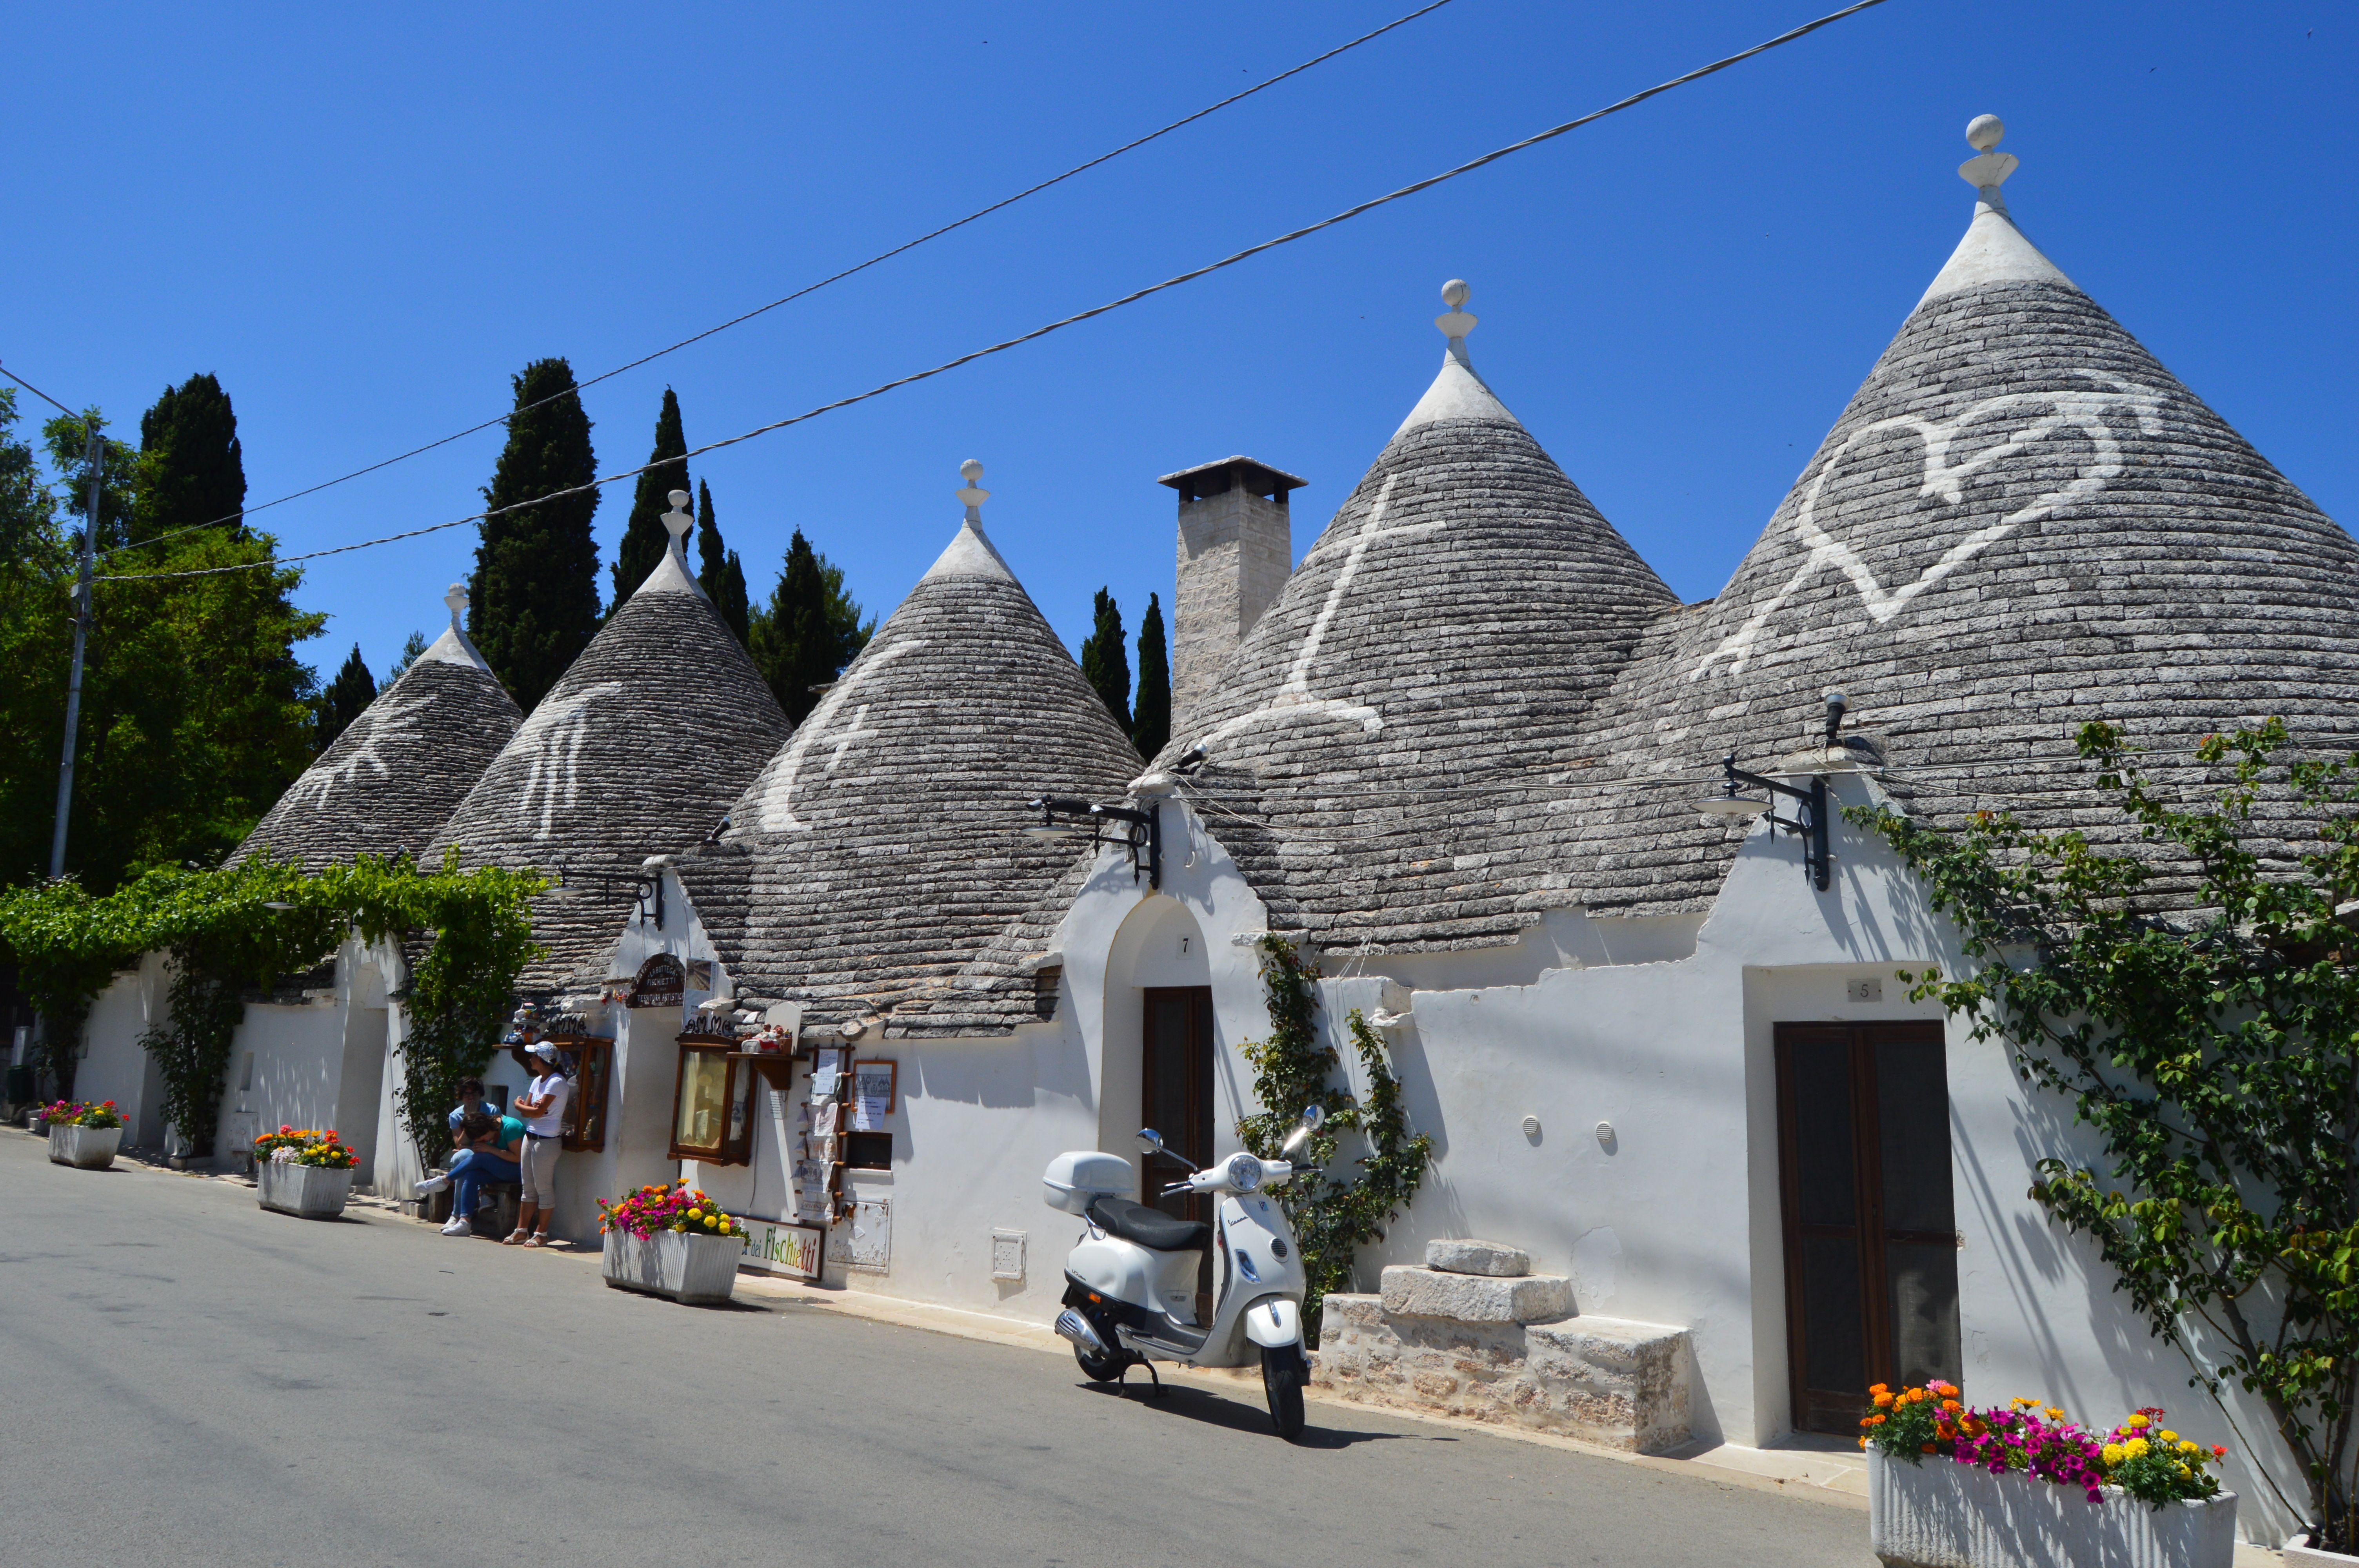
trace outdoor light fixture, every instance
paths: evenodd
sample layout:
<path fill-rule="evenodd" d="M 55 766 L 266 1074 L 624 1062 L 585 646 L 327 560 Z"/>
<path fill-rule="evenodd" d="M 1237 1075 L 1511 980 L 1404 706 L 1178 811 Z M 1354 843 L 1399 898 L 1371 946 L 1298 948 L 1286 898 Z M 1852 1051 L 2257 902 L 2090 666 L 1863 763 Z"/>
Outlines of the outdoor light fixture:
<path fill-rule="evenodd" d="M 1143 870 L 1152 888 L 1159 891 L 1161 871 L 1161 840 L 1159 815 L 1153 801 L 1144 810 L 1096 804 L 1069 797 L 1042 796 L 1026 803 L 1040 814 L 1038 821 L 1024 829 L 1027 836 L 1045 839 L 1079 838 L 1086 832 L 1093 844 L 1114 844 L 1128 850 L 1134 869 L 1134 881 Z"/>
<path fill-rule="evenodd" d="M 636 903 L 636 916 L 642 925 L 650 919 L 659 929 L 665 922 L 663 871 L 670 857 L 651 857 L 638 869 L 574 872 L 565 861 L 557 867 L 558 882 L 542 895 L 562 903 L 582 900 L 593 887 L 600 896 L 611 898 L 620 890 L 628 887 Z"/>
<path fill-rule="evenodd" d="M 1725 792 L 1694 803 L 1706 816 L 1747 816 L 1768 813 L 1774 829 L 1781 827 L 1803 840 L 1803 869 L 1817 890 L 1824 892 L 1831 886 L 1830 799 L 1824 773 L 1813 777 L 1807 790 L 1737 768 L 1734 752 L 1724 757 Z M 1846 698 L 1839 690 L 1826 693 L 1825 749 L 1832 751 L 1847 706 Z M 1777 816 L 1775 805 L 1780 795 L 1798 803 L 1794 818 Z"/>

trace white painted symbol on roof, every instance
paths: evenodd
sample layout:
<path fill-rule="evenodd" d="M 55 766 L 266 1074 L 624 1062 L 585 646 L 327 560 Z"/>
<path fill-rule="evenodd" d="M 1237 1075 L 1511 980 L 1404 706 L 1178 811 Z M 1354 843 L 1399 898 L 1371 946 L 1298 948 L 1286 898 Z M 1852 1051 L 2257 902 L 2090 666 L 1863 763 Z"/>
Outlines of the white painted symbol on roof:
<path fill-rule="evenodd" d="M 1388 527 L 1383 525 L 1398 474 L 1397 470 L 1387 478 L 1360 530 L 1349 539 L 1343 565 L 1282 685 L 1266 705 L 1225 721 L 1200 739 L 1198 744 L 1208 745 L 1263 719 L 1332 719 L 1358 723 L 1370 735 L 1382 729 L 1382 718 L 1374 707 L 1310 696 L 1310 675 L 1329 628 L 1367 553 L 1376 544 L 1388 538 L 1425 536 L 1446 526 L 1441 520 Z M 1308 569 L 1328 551 L 1314 547 L 1299 569 Z"/>
<path fill-rule="evenodd" d="M 2125 468 L 2122 448 L 2106 415 L 2131 415 L 2147 436 L 2158 435 L 2163 392 L 2102 373 L 2087 370 L 2073 373 L 2117 390 L 2012 394 L 1974 403 L 1948 421 L 1930 421 L 1907 415 L 1873 422 L 1854 430 L 1822 464 L 1795 511 L 1795 530 L 1808 553 L 1784 584 L 1744 623 L 1704 656 L 1689 678 L 1699 679 L 1724 657 L 1732 675 L 1743 673 L 1766 624 L 1824 565 L 1837 565 L 1858 593 L 1874 624 L 1888 623 L 1921 594 L 2020 524 L 2049 515 L 2064 505 L 2102 492 Z M 1968 479 L 2068 427 L 2089 438 L 2096 460 L 2083 466 L 2075 480 L 1994 523 L 1964 535 L 1913 580 L 1887 591 L 1852 547 L 1819 525 L 1814 512 L 1824 486 L 1854 444 L 1887 429 L 1913 429 L 1923 442 L 1923 477 L 1919 494 L 1962 505 Z M 1952 445 L 1973 423 L 1990 415 L 2040 406 L 2049 412 L 2009 434 L 2006 438 L 1954 465 L 1948 459 Z M 1853 622 L 1843 628 L 1848 633 L 1867 623 Z"/>
<path fill-rule="evenodd" d="M 538 799 L 539 818 L 533 836 L 543 840 L 550 837 L 557 810 L 572 808 L 579 801 L 578 762 L 590 728 L 587 709 L 598 697 L 624 689 L 621 682 L 601 682 L 560 700 L 546 697 L 517 731 L 516 740 L 529 749 L 529 769 L 516 802 L 516 814 L 529 820 Z"/>
<path fill-rule="evenodd" d="M 322 805 L 339 784 L 352 784 L 364 764 L 382 776 L 391 772 L 383 752 L 389 742 L 416 738 L 419 734 L 417 714 L 428 705 L 428 697 L 396 699 L 387 697 L 377 699 L 355 719 L 346 733 L 353 738 L 354 745 L 331 767 L 324 762 L 306 772 L 287 793 L 289 801 L 300 801 L 307 796 Z"/>
<path fill-rule="evenodd" d="M 825 772 L 832 774 L 851 741 L 878 733 L 863 728 L 870 704 L 856 709 L 851 728 L 830 736 L 827 732 L 843 705 L 875 673 L 903 656 L 927 646 L 928 639 L 910 639 L 882 647 L 872 644 L 794 732 L 786 749 L 772 762 L 760 786 L 761 828 L 769 832 L 806 832 L 811 829 L 793 810 L 793 799 L 804 758 L 814 744 L 829 744 L 836 748 Z"/>

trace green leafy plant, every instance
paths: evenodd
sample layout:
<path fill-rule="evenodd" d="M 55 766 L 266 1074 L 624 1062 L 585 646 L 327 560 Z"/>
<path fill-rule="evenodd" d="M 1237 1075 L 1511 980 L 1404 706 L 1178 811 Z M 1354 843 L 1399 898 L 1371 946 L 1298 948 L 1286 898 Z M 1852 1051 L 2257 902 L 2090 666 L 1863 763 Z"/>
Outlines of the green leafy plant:
<path fill-rule="evenodd" d="M 512 1002 L 516 977 L 538 950 L 530 937 L 529 899 L 548 883 L 538 873 L 489 868 L 462 873 L 453 854 L 435 871 L 369 857 L 308 875 L 291 865 L 259 859 L 225 870 L 153 871 L 99 898 L 70 881 L 0 890 L 0 944 L 19 966 L 19 981 L 43 1016 L 54 1075 L 61 1056 L 66 1083 L 88 1006 L 114 973 L 156 950 L 168 953 L 172 970 L 170 1021 L 142 1039 L 162 1070 L 165 1115 L 201 1152 L 211 1145 L 234 1035 L 248 989 L 264 989 L 327 960 L 350 934 L 370 942 L 399 940 L 409 963 L 403 1085 L 396 1093 L 405 1123 L 429 1162 L 448 1149 L 445 1116 L 458 1080 L 487 1065 Z"/>
<path fill-rule="evenodd" d="M 1846 818 L 1880 835 L 1926 882 L 1932 903 L 1958 925 L 1968 972 L 1903 974 L 1915 997 L 1937 999 L 1981 1041 L 2004 1043 L 2025 1081 L 2068 1098 L 2102 1144 L 2104 1169 L 2053 1155 L 2039 1160 L 2030 1195 L 2060 1226 L 2091 1238 L 2154 1335 L 2177 1347 L 2215 1397 L 2230 1382 L 2259 1398 L 2306 1478 L 2313 1540 L 2346 1552 L 2359 1537 L 2351 1443 L 2359 1394 L 2359 939 L 2337 914 L 2359 897 L 2359 760 L 2277 762 L 2290 739 L 2279 720 L 2200 744 L 2198 779 L 2171 789 L 2153 783 L 2121 729 L 2100 721 L 2081 730 L 2077 747 L 2129 831 L 2120 847 L 2100 846 L 2080 830 L 2036 833 L 2008 813 L 1983 813 L 1953 833 L 1879 808 L 1847 808 Z"/>
<path fill-rule="evenodd" d="M 1410 1135 L 1386 1049 L 1356 1009 L 1348 1015 L 1347 1026 L 1369 1088 L 1364 1102 L 1335 1080 L 1343 1066 L 1339 1052 L 1321 1040 L 1316 1028 L 1318 973 L 1288 939 L 1271 933 L 1258 942 L 1271 1025 L 1266 1040 L 1241 1044 L 1240 1050 L 1255 1072 L 1254 1097 L 1264 1109 L 1240 1119 L 1236 1128 L 1245 1149 L 1263 1159 L 1276 1159 L 1307 1106 L 1319 1103 L 1328 1112 L 1323 1126 L 1293 1158 L 1297 1175 L 1273 1191 L 1297 1234 L 1309 1286 L 1303 1309 L 1306 1338 L 1315 1345 L 1325 1295 L 1352 1288 L 1355 1251 L 1363 1242 L 1383 1239 L 1383 1228 L 1413 1200 L 1431 1158 L 1431 1138 Z M 1366 1148 L 1344 1180 L 1329 1173 L 1346 1131 L 1361 1133 Z"/>

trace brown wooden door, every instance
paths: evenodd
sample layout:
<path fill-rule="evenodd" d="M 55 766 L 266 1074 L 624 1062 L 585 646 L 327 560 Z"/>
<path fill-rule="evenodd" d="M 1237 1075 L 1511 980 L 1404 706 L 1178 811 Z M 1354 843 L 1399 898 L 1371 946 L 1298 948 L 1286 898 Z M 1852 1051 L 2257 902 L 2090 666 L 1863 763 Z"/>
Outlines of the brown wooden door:
<path fill-rule="evenodd" d="M 1797 1430 L 1855 1435 L 1869 1385 L 1959 1379 L 1962 1363 L 1945 1049 L 1941 1024 L 1777 1024 L 1776 1037 L 1781 1184 L 1793 1420 Z"/>
<path fill-rule="evenodd" d="M 1211 988 L 1149 988 L 1145 990 L 1142 1126 L 1157 1130 L 1168 1149 L 1199 1169 L 1211 1163 L 1213 1149 L 1213 1035 Z M 1144 1201 L 1177 1217 L 1210 1223 L 1213 1217 L 1211 1198 L 1195 1195 L 1162 1195 L 1162 1187 L 1188 1173 L 1180 1162 L 1151 1154 L 1146 1157 Z M 1200 1325 L 1210 1322 L 1212 1281 L 1210 1248 L 1201 1269 L 1196 1317 Z"/>

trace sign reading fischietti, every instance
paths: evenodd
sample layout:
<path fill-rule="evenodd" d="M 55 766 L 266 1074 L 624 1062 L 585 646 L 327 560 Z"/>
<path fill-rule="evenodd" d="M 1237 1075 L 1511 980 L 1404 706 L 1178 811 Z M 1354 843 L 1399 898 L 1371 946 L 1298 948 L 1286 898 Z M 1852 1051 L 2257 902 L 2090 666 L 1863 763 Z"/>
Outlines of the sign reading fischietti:
<path fill-rule="evenodd" d="M 745 1249 L 738 1267 L 815 1281 L 821 1276 L 826 1232 L 821 1227 L 746 1217 L 742 1221 L 745 1228 Z"/>

